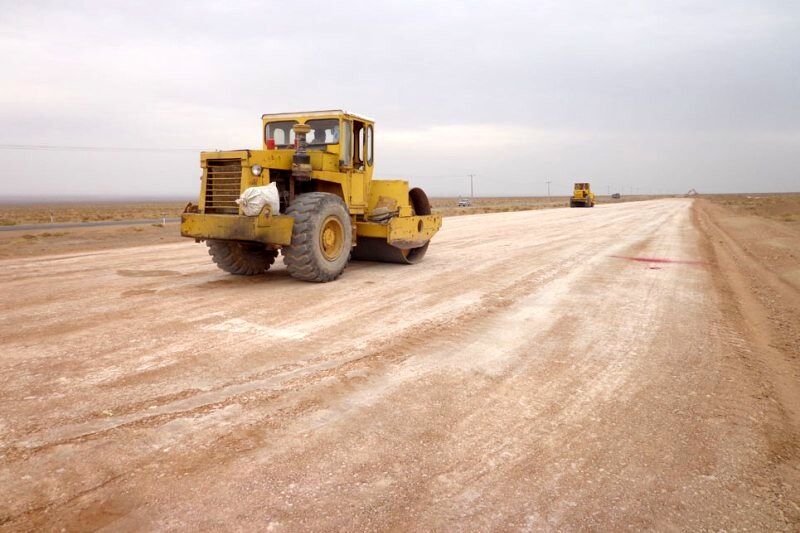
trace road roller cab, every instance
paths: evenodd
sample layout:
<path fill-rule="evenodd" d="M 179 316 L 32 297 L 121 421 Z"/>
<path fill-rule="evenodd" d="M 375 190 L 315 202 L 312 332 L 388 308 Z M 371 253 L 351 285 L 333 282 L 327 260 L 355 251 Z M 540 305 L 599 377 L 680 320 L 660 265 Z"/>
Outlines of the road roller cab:
<path fill-rule="evenodd" d="M 374 156 L 374 122 L 368 118 L 339 110 L 273 114 L 262 116 L 262 149 L 201 152 L 202 177 L 198 204 L 188 204 L 182 216 L 181 235 L 207 242 L 213 261 L 222 269 L 233 274 L 252 275 L 266 272 L 281 251 L 288 270 L 293 277 L 309 281 L 331 281 L 341 274 L 350 258 L 409 264 L 417 262 L 424 256 L 431 238 L 441 226 L 441 216 L 433 215 L 426 194 L 419 188 L 410 189 L 406 180 L 373 180 Z"/>

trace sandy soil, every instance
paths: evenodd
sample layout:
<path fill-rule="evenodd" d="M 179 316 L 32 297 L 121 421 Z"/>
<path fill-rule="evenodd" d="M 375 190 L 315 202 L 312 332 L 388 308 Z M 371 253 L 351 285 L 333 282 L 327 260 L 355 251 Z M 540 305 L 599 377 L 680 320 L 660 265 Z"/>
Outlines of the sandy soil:
<path fill-rule="evenodd" d="M 732 214 L 745 215 L 752 215 L 792 224 L 797 228 L 800 223 L 800 194 L 796 193 L 770 194 L 763 194 L 754 193 L 746 194 L 703 195 L 702 198 L 727 208 Z"/>
<path fill-rule="evenodd" d="M 169 218 L 179 217 L 189 200 L 184 201 L 155 201 L 147 202 L 125 201 L 106 201 L 94 202 L 70 201 L 46 203 L 0 203 L 0 226 L 7 226 L 31 224 L 90 222 L 112 220 L 133 220 Z"/>
<path fill-rule="evenodd" d="M 9 530 L 76 529 L 376 530 L 552 529 L 797 530 L 800 525 L 798 414 L 797 306 L 799 293 L 748 248 L 747 239 L 766 229 L 707 202 L 678 199 L 599 206 L 591 210 L 557 209 L 448 218 L 423 263 L 413 266 L 352 263 L 340 281 L 319 286 L 291 280 L 282 265 L 258 278 L 233 278 L 215 269 L 202 246 L 188 242 L 2 261 L 0 340 L 0 528 Z M 798 257 L 795 239 L 786 253 Z"/>
<path fill-rule="evenodd" d="M 180 236 L 179 222 L 168 222 L 165 226 L 158 223 L 142 225 L 95 227 L 31 230 L 0 231 L 0 259 L 23 257 L 33 257 L 60 254 L 71 254 L 123 248 L 128 248 L 166 243 L 187 243 L 187 239 Z"/>

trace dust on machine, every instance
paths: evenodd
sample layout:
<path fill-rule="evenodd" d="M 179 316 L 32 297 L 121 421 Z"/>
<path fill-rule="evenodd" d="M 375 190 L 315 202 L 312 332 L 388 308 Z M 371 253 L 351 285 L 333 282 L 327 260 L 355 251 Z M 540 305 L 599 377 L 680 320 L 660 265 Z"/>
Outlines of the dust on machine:
<path fill-rule="evenodd" d="M 410 264 L 419 262 L 426 253 L 431 239 L 441 226 L 441 216 L 432 214 L 428 197 L 422 189 L 410 188 L 407 181 L 373 179 L 375 127 L 373 119 L 340 110 L 268 114 L 262 116 L 262 149 L 201 152 L 202 177 L 198 204 L 188 204 L 181 218 L 181 234 L 207 244 L 213 261 L 223 270 L 237 275 L 256 275 L 268 270 L 280 252 L 290 275 L 298 280 L 325 282 L 338 279 L 351 259 Z"/>

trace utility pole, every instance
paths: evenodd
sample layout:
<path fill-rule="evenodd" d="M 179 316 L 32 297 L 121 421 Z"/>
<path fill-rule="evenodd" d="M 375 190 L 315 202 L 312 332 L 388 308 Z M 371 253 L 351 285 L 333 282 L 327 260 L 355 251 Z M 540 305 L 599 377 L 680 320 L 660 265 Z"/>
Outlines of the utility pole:
<path fill-rule="evenodd" d="M 610 196 L 611 192 L 610 194 L 610 185 L 607 185 L 607 196 Z"/>
<path fill-rule="evenodd" d="M 550 187 L 551 180 L 546 180 L 547 185 L 548 197 L 548 201 L 550 201 L 551 200 Z"/>
<path fill-rule="evenodd" d="M 470 184 L 471 198 L 474 198 L 474 174 L 469 174 L 470 180 Z"/>

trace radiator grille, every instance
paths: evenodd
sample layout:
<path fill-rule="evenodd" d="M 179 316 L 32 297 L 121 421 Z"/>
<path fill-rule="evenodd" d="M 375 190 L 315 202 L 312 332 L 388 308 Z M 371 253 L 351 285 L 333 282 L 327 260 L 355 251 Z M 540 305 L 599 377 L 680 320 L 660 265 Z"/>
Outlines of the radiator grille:
<path fill-rule="evenodd" d="M 241 159 L 218 159 L 216 160 L 207 160 L 207 176 L 205 200 L 205 212 L 220 214 L 238 214 L 239 210 L 235 201 L 240 195 L 242 170 Z"/>

